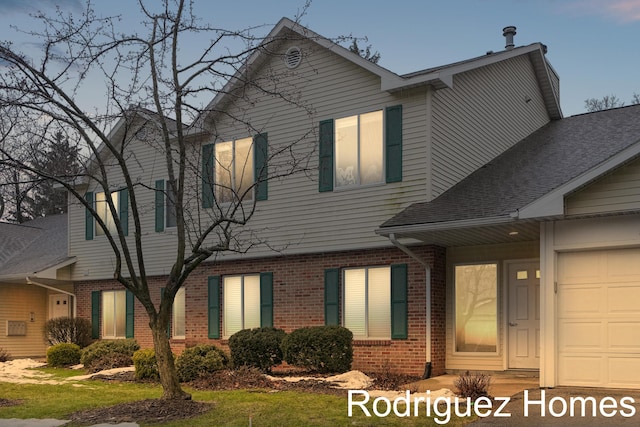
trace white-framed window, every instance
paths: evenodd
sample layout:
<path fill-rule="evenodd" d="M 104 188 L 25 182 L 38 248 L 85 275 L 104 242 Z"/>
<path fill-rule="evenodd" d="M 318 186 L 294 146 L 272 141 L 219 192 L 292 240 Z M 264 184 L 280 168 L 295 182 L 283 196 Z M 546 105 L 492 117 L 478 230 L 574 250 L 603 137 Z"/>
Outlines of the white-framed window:
<path fill-rule="evenodd" d="M 223 203 L 232 202 L 240 200 L 253 200 L 253 192 L 249 190 L 254 182 L 254 171 L 253 138 L 247 138 L 215 143 L 214 166 L 214 175 L 216 196 L 218 203 Z"/>
<path fill-rule="evenodd" d="M 335 188 L 381 183 L 385 181 L 384 162 L 383 110 L 342 118 L 335 120 Z"/>
<path fill-rule="evenodd" d="M 349 329 L 353 334 L 355 339 L 383 339 L 387 340 L 391 338 L 391 268 L 387 267 L 371 267 L 347 269 L 343 270 L 344 295 L 343 300 L 343 326 Z"/>
<path fill-rule="evenodd" d="M 107 228 L 110 233 L 114 233 L 117 231 L 115 223 L 107 202 L 106 193 L 104 192 L 97 192 L 95 198 L 95 208 L 97 213 L 101 220 L 105 223 Z M 111 199 L 117 212 L 119 209 L 119 192 L 111 192 Z M 95 232 L 96 235 L 104 235 L 105 233 L 98 223 L 96 223 Z"/>
<path fill-rule="evenodd" d="M 185 338 L 185 330 L 186 326 L 185 317 L 186 308 L 185 293 L 186 292 L 184 287 L 181 287 L 177 292 L 174 299 L 172 318 L 172 325 L 171 330 L 173 338 Z"/>
<path fill-rule="evenodd" d="M 102 338 L 114 339 L 117 338 L 126 338 L 126 293 L 123 289 L 116 291 L 102 291 Z"/>
<path fill-rule="evenodd" d="M 249 329 L 261 326 L 260 303 L 260 274 L 245 275 L 227 276 L 223 277 L 223 338 L 228 338 L 235 333 L 243 329 Z"/>
<path fill-rule="evenodd" d="M 455 351 L 460 352 L 493 353 L 497 352 L 498 326 L 498 269 L 496 263 L 488 263 L 484 264 L 455 265 Z"/>

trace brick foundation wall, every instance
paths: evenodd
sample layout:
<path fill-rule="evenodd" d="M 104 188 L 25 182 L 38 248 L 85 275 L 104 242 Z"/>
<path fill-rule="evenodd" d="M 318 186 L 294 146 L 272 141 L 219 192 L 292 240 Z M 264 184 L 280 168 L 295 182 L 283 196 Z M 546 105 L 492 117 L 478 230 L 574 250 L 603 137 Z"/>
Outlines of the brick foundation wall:
<path fill-rule="evenodd" d="M 172 348 L 179 354 L 185 347 L 201 343 L 213 343 L 228 349 L 225 341 L 208 339 L 207 278 L 213 275 L 230 275 L 269 272 L 273 272 L 273 294 L 274 326 L 290 332 L 298 327 L 324 325 L 324 269 L 358 267 L 404 263 L 408 265 L 409 298 L 408 311 L 409 321 L 408 340 L 354 341 L 354 356 L 353 369 L 371 372 L 388 369 L 392 371 L 421 376 L 425 368 L 427 346 L 426 341 L 427 326 L 425 268 L 419 263 L 397 248 L 382 249 L 289 256 L 203 264 L 192 273 L 185 283 L 186 335 L 185 340 L 172 340 Z M 445 358 L 445 250 L 437 247 L 417 247 L 411 249 L 431 266 L 431 351 L 432 375 L 444 374 Z M 78 304 L 78 316 L 91 319 L 91 291 L 122 289 L 117 282 L 111 280 L 78 282 L 75 288 Z M 134 328 L 135 337 L 143 349 L 153 346 L 146 313 L 141 304 L 136 300 Z M 166 277 L 153 277 L 148 279 L 152 299 L 157 303 L 160 299 L 160 289 L 165 286 Z"/>

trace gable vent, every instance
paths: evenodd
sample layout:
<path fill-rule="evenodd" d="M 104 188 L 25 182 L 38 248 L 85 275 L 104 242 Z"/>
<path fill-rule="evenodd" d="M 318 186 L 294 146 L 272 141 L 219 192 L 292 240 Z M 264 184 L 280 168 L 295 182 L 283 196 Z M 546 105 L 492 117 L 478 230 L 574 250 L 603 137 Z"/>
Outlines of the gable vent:
<path fill-rule="evenodd" d="M 285 64 L 289 69 L 293 69 L 297 67 L 301 63 L 302 57 L 302 53 L 300 47 L 293 46 L 288 49 L 285 54 L 284 59 Z"/>

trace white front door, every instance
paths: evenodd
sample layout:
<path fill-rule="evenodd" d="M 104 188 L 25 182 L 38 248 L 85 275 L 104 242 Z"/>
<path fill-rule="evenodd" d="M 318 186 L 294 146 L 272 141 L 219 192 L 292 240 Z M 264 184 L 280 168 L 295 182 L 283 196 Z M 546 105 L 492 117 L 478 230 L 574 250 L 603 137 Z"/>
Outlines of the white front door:
<path fill-rule="evenodd" d="M 508 322 L 507 326 L 508 334 L 508 367 L 512 369 L 539 369 L 540 347 L 540 295 L 539 262 L 525 262 L 508 264 Z"/>
<path fill-rule="evenodd" d="M 70 316 L 70 311 L 69 296 L 65 294 L 54 294 L 50 296 L 50 302 L 49 319 L 61 317 L 66 317 Z"/>

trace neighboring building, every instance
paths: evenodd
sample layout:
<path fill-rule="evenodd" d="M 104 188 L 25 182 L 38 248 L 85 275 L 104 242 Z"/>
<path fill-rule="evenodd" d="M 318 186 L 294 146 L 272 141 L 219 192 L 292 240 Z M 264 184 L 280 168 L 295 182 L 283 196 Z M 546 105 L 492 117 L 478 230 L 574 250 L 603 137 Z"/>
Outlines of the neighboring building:
<path fill-rule="evenodd" d="M 261 51 L 250 60 L 252 77 L 267 81 L 275 75 L 293 84 L 300 101 L 313 108 L 305 112 L 279 98 L 246 90 L 240 98 L 217 97 L 197 124 L 211 131 L 193 136 L 194 161 L 219 180 L 213 165 L 222 163 L 226 152 L 231 170 L 239 157 L 251 172 L 226 176 L 231 187 L 259 175 L 260 158 L 247 154 L 268 146 L 271 153 L 289 141 L 302 140 L 301 151 L 309 156 L 309 172 L 271 181 L 254 192 L 258 210 L 247 229 L 247 236 L 270 245 L 258 245 L 246 254 L 227 253 L 196 268 L 176 297 L 171 333 L 175 351 L 204 341 L 224 345 L 229 336 L 241 328 L 270 325 L 289 331 L 303 326 L 342 324 L 354 332 L 354 368 L 368 371 L 389 369 L 420 375 L 427 365 L 434 376 L 449 370 L 540 369 L 541 385 L 584 385 L 638 387 L 639 366 L 640 283 L 637 259 L 640 255 L 638 176 L 640 106 L 562 119 L 558 76 L 545 58 L 546 46 L 536 43 L 503 51 L 402 76 L 391 72 L 284 18 L 267 37 L 271 40 L 289 36 L 269 48 L 276 56 Z M 114 261 L 108 243 L 80 205 L 69 206 L 69 254 L 77 259 L 71 269 L 79 316 L 93 319 L 95 335 L 104 338 L 135 337 L 143 347 L 152 346 L 146 313 L 112 277 Z M 153 298 L 158 302 L 175 246 L 173 217 L 163 196 L 167 180 L 163 156 L 140 130 L 124 152 L 139 183 L 143 248 Z M 208 190 L 195 182 L 200 218 L 213 211 Z M 127 191 L 114 192 L 124 224 L 128 224 Z M 90 183 L 85 194 L 98 205 L 105 195 Z M 252 132 L 230 120 L 241 115 L 251 121 Z M 111 134 L 118 140 L 124 129 L 122 123 Z M 588 332 L 597 326 L 604 332 L 596 338 Z M 115 173 L 113 191 L 123 187 Z M 220 191 L 219 201 L 229 196 Z"/>
<path fill-rule="evenodd" d="M 0 347 L 8 352 L 11 357 L 21 357 L 44 356 L 47 346 L 43 332 L 44 324 L 48 319 L 72 315 L 73 295 L 73 285 L 70 280 L 70 266 L 76 259 L 67 256 L 67 214 L 37 218 L 23 224 L 0 223 Z"/>

